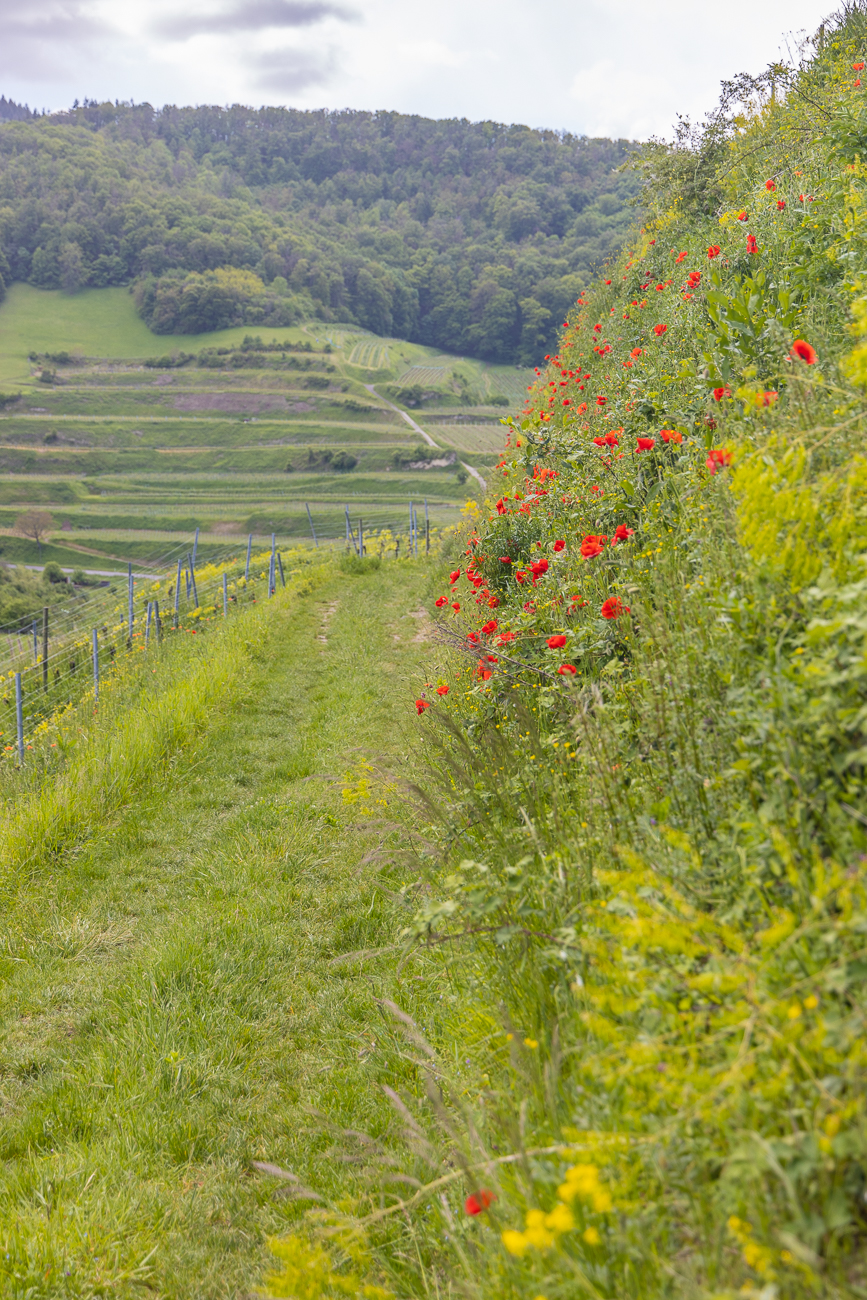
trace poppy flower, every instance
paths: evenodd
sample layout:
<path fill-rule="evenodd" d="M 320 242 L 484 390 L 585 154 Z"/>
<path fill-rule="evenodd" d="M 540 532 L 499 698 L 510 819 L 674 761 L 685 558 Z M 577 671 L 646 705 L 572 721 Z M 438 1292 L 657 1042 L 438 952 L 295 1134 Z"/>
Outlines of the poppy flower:
<path fill-rule="evenodd" d="M 661 337 L 667 330 L 667 324 L 658 324 L 654 326 L 654 333 L 657 337 Z"/>
<path fill-rule="evenodd" d="M 577 669 L 574 665 L 568 664 L 563 664 L 558 667 L 557 671 L 559 675 L 577 675 Z"/>
<path fill-rule="evenodd" d="M 549 649 L 558 649 L 563 648 L 566 644 L 567 639 L 565 635 L 553 635 L 547 639 L 547 645 Z"/>
<path fill-rule="evenodd" d="M 776 205 L 778 210 L 783 211 L 786 207 L 786 203 L 784 199 L 779 199 Z"/>
<path fill-rule="evenodd" d="M 500 557 L 500 562 L 509 565 L 512 563 L 511 557 L 507 556 Z"/>
<path fill-rule="evenodd" d="M 619 440 L 617 434 L 623 432 L 623 429 L 609 431 L 609 433 L 604 436 L 603 442 L 608 446 L 613 448 L 614 447 L 619 446 Z"/>
<path fill-rule="evenodd" d="M 467 1197 L 465 1203 L 465 1210 L 468 1215 L 476 1216 L 487 1210 L 492 1203 L 496 1198 L 494 1194 L 484 1189 L 477 1193 Z"/>
<path fill-rule="evenodd" d="M 564 539 L 559 539 L 554 542 L 553 547 L 554 552 L 558 553 L 562 551 L 565 547 L 566 543 Z"/>
<path fill-rule="evenodd" d="M 571 405 L 571 400 L 567 398 L 564 398 L 562 404 L 565 407 L 569 407 L 567 406 Z"/>
<path fill-rule="evenodd" d="M 611 541 L 612 546 L 616 545 L 617 541 L 623 541 L 634 535 L 634 531 L 623 524 L 617 526 Z"/>
<path fill-rule="evenodd" d="M 481 628 L 482 632 L 486 635 L 490 635 L 499 628 L 496 620 L 492 619 Z"/>
<path fill-rule="evenodd" d="M 437 687 L 437 694 L 441 696 L 446 696 L 449 692 L 449 685 L 441 685 Z"/>
<path fill-rule="evenodd" d="M 655 439 L 652 438 L 640 437 L 637 440 L 637 451 L 642 452 L 652 450 L 655 444 Z"/>
<path fill-rule="evenodd" d="M 708 248 L 707 253 L 708 259 L 711 260 L 715 258 L 720 254 L 721 250 L 720 246 L 716 245 L 713 245 Z"/>
<path fill-rule="evenodd" d="M 737 219 L 741 222 L 747 222 L 748 218 L 746 211 L 741 211 L 738 215 Z"/>
<path fill-rule="evenodd" d="M 437 608 L 441 608 L 448 604 L 448 598 L 444 597 L 440 597 L 435 603 Z"/>
<path fill-rule="evenodd" d="M 621 614 L 630 612 L 629 607 L 624 606 L 619 597 L 610 597 L 604 601 L 601 607 L 601 616 L 607 620 L 613 620 L 618 618 Z"/>
<path fill-rule="evenodd" d="M 746 242 L 747 254 L 754 254 L 758 253 L 758 245 L 755 237 L 751 234 L 748 234 Z"/>
<path fill-rule="evenodd" d="M 865 62 L 859 62 L 852 65 L 853 70 L 859 72 L 865 69 Z"/>
<path fill-rule="evenodd" d="M 766 181 L 765 186 L 766 190 L 771 191 L 771 192 L 775 190 L 776 186 L 775 182 L 771 179 Z"/>
<path fill-rule="evenodd" d="M 594 444 L 600 447 L 604 447 L 606 445 L 604 436 L 598 436 L 593 439 Z"/>
<path fill-rule="evenodd" d="M 642 354 L 642 350 L 640 347 L 636 347 L 631 350 L 630 355 L 634 358 L 638 357 Z"/>
<path fill-rule="evenodd" d="M 608 540 L 607 537 L 594 535 L 586 535 L 582 541 L 580 549 L 581 555 L 585 558 L 592 558 L 602 553 L 604 549 L 604 542 Z"/>
<path fill-rule="evenodd" d="M 492 671 L 485 666 L 485 661 L 480 659 L 477 670 L 477 675 L 480 679 L 489 680 L 492 675 Z"/>
<path fill-rule="evenodd" d="M 499 598 L 495 597 L 490 597 L 488 600 L 488 604 L 489 608 L 494 609 L 498 607 L 500 603 Z"/>
<path fill-rule="evenodd" d="M 695 288 L 701 282 L 701 273 L 694 271 L 688 275 L 688 282 L 691 287 Z"/>
<path fill-rule="evenodd" d="M 775 390 L 769 390 L 763 392 L 761 395 L 761 404 L 765 407 L 769 407 L 774 405 L 778 399 L 779 393 Z"/>
<path fill-rule="evenodd" d="M 596 404 L 601 407 L 605 405 L 607 401 L 607 398 L 603 396 L 598 396 L 596 400 Z"/>
<path fill-rule="evenodd" d="M 726 386 L 714 388 L 713 393 L 714 400 L 718 402 L 722 401 L 723 399 L 732 395 L 730 389 Z"/>
<path fill-rule="evenodd" d="M 723 449 L 710 449 L 707 459 L 706 464 L 712 474 L 716 473 L 717 467 L 721 468 L 729 466 L 732 460 L 732 455 L 730 451 Z"/>
<path fill-rule="evenodd" d="M 477 634 L 471 631 L 467 638 L 469 642 L 473 644 L 477 644 L 479 639 Z"/>
<path fill-rule="evenodd" d="M 527 575 L 525 571 L 521 570 L 516 570 L 514 574 L 516 580 L 519 584 L 523 584 Z"/>
<path fill-rule="evenodd" d="M 454 585 L 460 577 L 461 573 L 460 568 L 450 574 L 450 584 Z"/>
<path fill-rule="evenodd" d="M 460 604 L 456 602 L 452 604 L 452 607 L 455 612 L 459 612 L 461 608 Z"/>
<path fill-rule="evenodd" d="M 507 512 L 507 508 L 505 504 L 502 499 L 501 499 L 496 502 L 496 508 L 499 514 L 504 514 Z"/>
<path fill-rule="evenodd" d="M 513 632 L 503 632 L 498 639 L 498 644 L 508 644 L 516 639 L 516 634 Z"/>
<path fill-rule="evenodd" d="M 679 430 L 674 430 L 664 429 L 660 431 L 660 436 L 664 442 L 668 443 L 673 442 L 677 444 L 681 444 L 683 440 L 683 437 Z"/>
<path fill-rule="evenodd" d="M 679 263 L 686 259 L 688 255 L 688 251 L 682 251 L 676 258 L 676 263 Z"/>
<path fill-rule="evenodd" d="M 808 365 L 814 365 L 818 359 L 816 351 L 805 340 L 799 339 L 793 343 L 791 351 L 792 356 L 803 361 Z"/>
<path fill-rule="evenodd" d="M 430 707 L 430 703 L 421 699 L 417 699 L 415 702 L 417 713 L 420 717 L 424 712 L 424 711 Z"/>

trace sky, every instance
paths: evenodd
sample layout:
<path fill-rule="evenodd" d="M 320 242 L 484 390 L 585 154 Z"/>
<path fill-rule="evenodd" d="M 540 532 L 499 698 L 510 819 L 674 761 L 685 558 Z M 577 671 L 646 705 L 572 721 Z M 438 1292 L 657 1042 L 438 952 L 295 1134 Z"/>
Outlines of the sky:
<path fill-rule="evenodd" d="M 640 139 L 653 134 L 670 138 L 677 113 L 698 120 L 717 103 L 720 80 L 742 71 L 758 73 L 816 29 L 833 5 L 812 0 L 728 0 L 722 5 L 689 0 L 432 0 L 174 0 L 0 0 L 0 93 L 36 108 L 60 109 L 83 97 L 183 104 L 283 104 L 301 108 L 390 109 L 429 116 L 513 122 L 583 134 Z"/>

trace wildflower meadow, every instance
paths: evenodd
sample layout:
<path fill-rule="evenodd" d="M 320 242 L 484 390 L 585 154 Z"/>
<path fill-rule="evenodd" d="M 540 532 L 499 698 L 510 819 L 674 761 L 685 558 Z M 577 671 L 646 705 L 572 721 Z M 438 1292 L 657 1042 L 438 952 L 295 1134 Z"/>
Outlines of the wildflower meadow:
<path fill-rule="evenodd" d="M 295 1232 L 273 1244 L 280 1261 L 265 1292 L 272 1296 L 663 1297 L 854 1297 L 866 1295 L 865 997 L 867 912 L 865 460 L 867 153 L 867 15 L 859 3 L 827 23 L 791 64 L 729 86 L 718 114 L 638 156 L 645 222 L 564 319 L 558 347 L 536 370 L 523 413 L 505 423 L 505 446 L 486 500 L 458 537 L 430 597 L 441 650 L 411 704 L 426 762 L 412 794 L 421 831 L 406 854 L 401 971 L 380 1012 L 395 1064 L 370 1127 L 330 1135 L 354 1182 L 300 1216 Z"/>

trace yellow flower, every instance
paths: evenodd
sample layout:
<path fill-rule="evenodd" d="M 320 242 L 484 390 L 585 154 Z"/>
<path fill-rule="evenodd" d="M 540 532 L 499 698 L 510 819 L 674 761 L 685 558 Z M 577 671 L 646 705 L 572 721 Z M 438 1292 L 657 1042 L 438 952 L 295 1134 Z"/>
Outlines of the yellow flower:
<path fill-rule="evenodd" d="M 502 1241 L 504 1246 L 509 1253 L 519 1258 L 523 1257 L 529 1247 L 530 1243 L 523 1233 L 513 1230 L 504 1230 L 501 1235 Z"/>
<path fill-rule="evenodd" d="M 536 1049 L 538 1046 L 538 1041 L 529 1037 L 524 1039 L 524 1045 L 531 1049 Z"/>
<path fill-rule="evenodd" d="M 529 1210 L 525 1218 L 525 1237 L 530 1244 L 541 1250 L 545 1250 L 555 1243 L 555 1238 L 545 1225 L 546 1217 L 542 1210 Z"/>
<path fill-rule="evenodd" d="M 545 1225 L 553 1231 L 560 1234 L 570 1231 L 575 1225 L 573 1214 L 566 1204 L 559 1202 L 551 1212 L 545 1217 Z"/>
<path fill-rule="evenodd" d="M 583 1240 L 589 1245 L 594 1246 L 599 1244 L 600 1240 L 600 1235 L 596 1228 L 591 1226 L 586 1228 L 583 1234 Z"/>

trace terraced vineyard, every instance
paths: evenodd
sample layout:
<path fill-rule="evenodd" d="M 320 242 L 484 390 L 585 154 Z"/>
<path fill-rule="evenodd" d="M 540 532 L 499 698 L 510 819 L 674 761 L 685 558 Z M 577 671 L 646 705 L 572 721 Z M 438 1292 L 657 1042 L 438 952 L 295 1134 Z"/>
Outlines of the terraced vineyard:
<path fill-rule="evenodd" d="M 18 285 L 0 309 L 0 344 L 7 401 L 0 414 L 0 553 L 7 561 L 108 569 L 159 561 L 183 547 L 198 527 L 203 558 L 224 554 L 230 546 L 275 533 L 282 542 L 312 541 L 311 522 L 319 540 L 344 538 L 346 510 L 367 529 L 406 533 L 409 502 L 426 503 L 433 528 L 455 523 L 468 494 L 476 491 L 503 442 L 499 419 L 508 405 L 516 408 L 526 385 L 526 372 L 436 354 L 430 349 L 316 322 L 258 337 L 238 328 L 198 338 L 153 338 L 145 352 L 129 298 L 111 290 L 90 292 L 75 299 Z M 423 440 L 392 406 L 403 406 L 408 383 L 413 384 L 412 416 L 439 446 L 458 452 L 433 465 L 410 454 Z M 23 512 L 35 507 L 51 514 L 50 537 L 41 547 L 15 526 Z M 131 340 L 140 354 L 128 355 Z"/>

